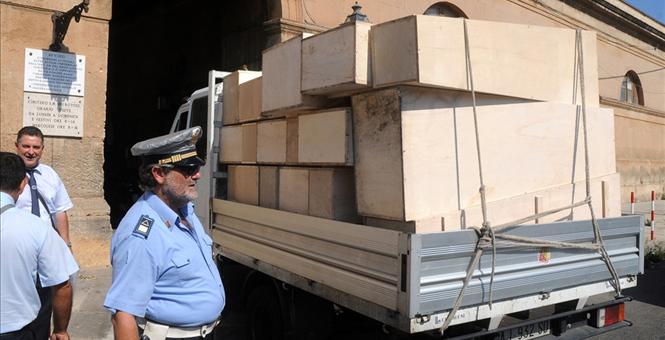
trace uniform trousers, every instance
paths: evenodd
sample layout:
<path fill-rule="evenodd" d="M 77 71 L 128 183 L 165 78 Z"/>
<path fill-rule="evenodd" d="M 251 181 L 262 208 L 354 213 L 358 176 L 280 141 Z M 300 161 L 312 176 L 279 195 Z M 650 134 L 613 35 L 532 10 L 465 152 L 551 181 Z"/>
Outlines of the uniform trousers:
<path fill-rule="evenodd" d="M 4 333 L 0 334 L 0 340 L 38 340 L 33 330 L 27 326 L 26 326 L 21 329 L 16 331 Z"/>
<path fill-rule="evenodd" d="M 36 340 L 49 339 L 51 327 L 50 327 L 52 312 L 52 291 L 51 287 L 41 287 L 41 285 L 38 281 L 37 289 L 41 304 L 41 306 L 36 319 L 26 326 L 34 332 Z"/>

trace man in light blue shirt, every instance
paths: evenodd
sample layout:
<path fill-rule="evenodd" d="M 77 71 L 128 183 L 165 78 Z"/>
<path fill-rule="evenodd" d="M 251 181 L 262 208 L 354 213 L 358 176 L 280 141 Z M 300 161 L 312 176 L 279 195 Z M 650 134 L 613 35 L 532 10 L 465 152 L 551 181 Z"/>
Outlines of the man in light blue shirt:
<path fill-rule="evenodd" d="M 28 181 L 24 164 L 20 157 L 12 153 L 0 152 L 0 205 L 2 212 L 0 230 L 0 338 L 5 339 L 36 339 L 36 329 L 30 325 L 35 319 L 41 304 L 36 287 L 37 273 L 42 287 L 53 287 L 54 331 L 50 339 L 70 339 L 67 330 L 72 306 L 72 290 L 68 280 L 69 276 L 77 272 L 79 268 L 65 243 L 53 229 L 38 218 L 28 212 L 14 207 L 16 200 Z"/>
<path fill-rule="evenodd" d="M 224 288 L 212 255 L 212 241 L 195 215 L 191 201 L 197 198 L 195 183 L 200 177 L 199 169 L 203 161 L 196 156 L 195 144 L 201 133 L 200 127 L 190 129 L 138 143 L 132 149 L 133 155 L 142 157 L 142 164 L 139 170 L 140 181 L 146 192 L 131 208 L 120 223 L 111 242 L 111 259 L 113 267 L 112 283 L 103 305 L 113 313 L 114 334 L 116 339 L 138 339 L 140 333 L 152 340 L 169 339 L 208 339 L 218 320 L 225 303 Z"/>

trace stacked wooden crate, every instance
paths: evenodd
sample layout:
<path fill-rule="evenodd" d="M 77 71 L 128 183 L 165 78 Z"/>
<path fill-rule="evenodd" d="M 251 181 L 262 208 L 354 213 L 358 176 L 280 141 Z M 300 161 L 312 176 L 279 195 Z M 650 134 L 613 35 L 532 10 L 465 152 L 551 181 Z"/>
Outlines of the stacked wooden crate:
<path fill-rule="evenodd" d="M 615 169 L 613 111 L 598 107 L 596 39 L 593 32 L 437 17 L 412 16 L 373 26 L 361 22 L 349 23 L 318 35 L 297 37 L 264 51 L 262 74 L 260 88 L 244 85 L 235 74 L 228 86 L 242 98 L 262 98 L 261 113 L 238 113 L 239 120 L 222 129 L 222 163 L 229 164 L 229 198 L 238 202 L 345 221 L 356 221 L 359 214 L 365 224 L 414 232 L 453 230 L 480 224 L 479 174 L 469 71 L 473 70 L 483 173 L 487 191 L 489 217 L 494 225 L 566 205 L 585 197 L 585 167 L 580 102 L 584 94 L 589 134 L 591 189 L 598 216 L 619 216 L 619 179 Z M 588 218 L 588 209 L 580 207 L 539 220 L 544 221 Z M 583 45 L 582 65 L 578 64 L 578 39 Z M 578 77 L 580 65 L 584 68 L 585 80 Z M 350 100 L 353 105 L 333 108 Z"/>

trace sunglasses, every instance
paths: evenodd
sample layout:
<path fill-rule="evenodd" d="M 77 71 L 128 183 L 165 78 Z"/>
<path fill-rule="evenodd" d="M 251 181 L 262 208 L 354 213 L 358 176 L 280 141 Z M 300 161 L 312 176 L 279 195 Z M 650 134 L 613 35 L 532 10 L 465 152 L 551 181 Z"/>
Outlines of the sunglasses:
<path fill-rule="evenodd" d="M 201 166 L 197 164 L 189 164 L 187 165 L 162 165 L 162 167 L 172 170 L 175 170 L 179 172 L 185 176 L 185 177 L 189 177 L 193 176 L 199 172 Z"/>

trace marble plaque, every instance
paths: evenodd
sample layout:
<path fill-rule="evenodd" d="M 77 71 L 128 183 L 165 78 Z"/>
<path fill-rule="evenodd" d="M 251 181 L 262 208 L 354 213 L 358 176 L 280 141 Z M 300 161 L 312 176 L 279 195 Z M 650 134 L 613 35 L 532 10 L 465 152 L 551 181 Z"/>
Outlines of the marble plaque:
<path fill-rule="evenodd" d="M 37 49 L 26 48 L 25 53 L 24 84 L 24 91 L 45 93 L 74 96 L 84 96 L 85 62 L 85 56 L 68 53 L 64 53 L 48 51 Z"/>
<path fill-rule="evenodd" d="M 84 101 L 83 97 L 61 95 L 34 93 L 24 92 L 23 119 L 23 125 L 27 126 L 31 125 L 40 128 L 45 135 L 50 136 L 79 137 L 83 137 L 83 113 Z"/>

